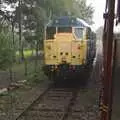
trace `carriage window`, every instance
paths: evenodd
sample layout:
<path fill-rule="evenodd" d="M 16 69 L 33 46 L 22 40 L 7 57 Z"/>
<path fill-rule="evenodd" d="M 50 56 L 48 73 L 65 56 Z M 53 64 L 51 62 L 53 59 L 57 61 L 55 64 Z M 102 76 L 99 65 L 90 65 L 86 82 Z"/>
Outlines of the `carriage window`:
<path fill-rule="evenodd" d="M 72 27 L 59 27 L 58 29 L 58 33 L 72 33 Z"/>
<path fill-rule="evenodd" d="M 74 32 L 77 39 L 83 39 L 83 28 L 75 28 L 75 31 Z"/>
<path fill-rule="evenodd" d="M 54 35 L 56 34 L 56 27 L 48 27 L 46 30 L 46 37 L 47 41 L 49 39 L 54 39 Z"/>

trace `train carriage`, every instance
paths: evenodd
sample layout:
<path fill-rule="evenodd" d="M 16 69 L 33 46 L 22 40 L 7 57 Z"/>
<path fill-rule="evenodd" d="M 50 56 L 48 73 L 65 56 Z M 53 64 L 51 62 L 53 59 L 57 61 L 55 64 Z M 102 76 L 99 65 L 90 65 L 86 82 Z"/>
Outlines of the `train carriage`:
<path fill-rule="evenodd" d="M 83 68 L 90 65 L 93 61 L 95 56 L 96 46 L 95 37 L 94 37 L 90 27 L 84 20 L 78 18 L 72 17 L 60 17 L 49 22 L 45 28 L 45 32 L 44 49 L 44 71 L 47 76 L 55 80 L 60 77 L 66 78 L 70 78 L 70 77 L 80 73 L 82 68 Z"/>

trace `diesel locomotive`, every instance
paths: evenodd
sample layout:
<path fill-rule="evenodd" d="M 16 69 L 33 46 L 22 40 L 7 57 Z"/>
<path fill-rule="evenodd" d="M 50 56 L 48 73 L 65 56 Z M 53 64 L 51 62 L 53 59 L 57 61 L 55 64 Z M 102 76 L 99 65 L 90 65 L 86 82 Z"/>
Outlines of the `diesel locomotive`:
<path fill-rule="evenodd" d="M 50 79 L 55 80 L 59 79 L 60 78 L 64 79 L 65 78 L 71 78 L 71 76 L 75 76 L 80 74 L 81 70 L 92 64 L 95 57 L 96 51 L 96 42 L 95 35 L 92 31 L 91 28 L 84 20 L 74 17 L 63 16 L 52 20 L 45 26 L 45 30 L 44 49 L 44 65 L 43 69 L 45 73 Z"/>

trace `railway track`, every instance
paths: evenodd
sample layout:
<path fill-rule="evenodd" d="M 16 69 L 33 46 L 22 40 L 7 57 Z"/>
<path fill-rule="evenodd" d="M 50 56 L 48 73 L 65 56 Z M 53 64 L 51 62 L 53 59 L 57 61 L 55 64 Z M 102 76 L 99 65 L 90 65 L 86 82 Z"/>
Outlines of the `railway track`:
<path fill-rule="evenodd" d="M 90 84 L 91 83 L 87 88 L 81 88 L 78 84 L 80 83 L 77 83 L 77 87 L 76 84 L 73 88 L 71 87 L 66 87 L 63 86 L 59 88 L 52 85 L 48 88 L 36 99 L 16 118 L 16 120 L 98 120 L 100 115 L 99 112 L 98 100 L 99 94 L 98 85 L 99 87 L 98 80 L 96 84 L 95 85 L 94 80 L 90 80 L 94 78 L 94 75 L 91 75 L 88 73 L 86 74 L 80 76 L 82 76 L 81 79 L 85 80 L 89 79 Z M 94 70 L 93 74 L 97 71 L 99 72 L 98 69 L 100 67 L 96 66 L 96 68 L 93 68 Z M 95 79 L 97 79 L 96 77 Z M 69 82 L 70 84 L 70 81 Z M 75 81 L 74 82 L 75 84 Z"/>
<path fill-rule="evenodd" d="M 37 102 L 40 98 L 41 100 L 42 95 L 43 97 L 45 93 L 49 90 L 51 86 L 47 88 L 46 87 L 46 91 L 45 89 L 44 92 L 38 96 L 38 97 L 33 100 L 33 102 L 32 102 L 28 105 L 29 106 L 25 108 L 15 119 L 16 120 L 20 119 L 23 115 L 24 117 L 24 114 Z"/>
<path fill-rule="evenodd" d="M 23 111 L 16 119 L 17 120 L 96 120 L 98 116 L 98 108 L 96 104 L 96 98 L 92 97 L 91 94 L 93 92 L 94 95 L 94 91 L 92 91 L 89 94 L 89 90 L 85 90 L 78 88 L 60 88 L 50 87 L 44 91 L 43 94 L 38 97 L 33 103 L 28 106 L 28 108 Z"/>

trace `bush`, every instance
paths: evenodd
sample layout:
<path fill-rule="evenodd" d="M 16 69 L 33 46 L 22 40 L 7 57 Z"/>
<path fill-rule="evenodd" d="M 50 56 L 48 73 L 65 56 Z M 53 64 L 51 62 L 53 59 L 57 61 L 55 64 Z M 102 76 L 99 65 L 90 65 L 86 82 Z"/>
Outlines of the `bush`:
<path fill-rule="evenodd" d="M 3 70 L 8 68 L 12 63 L 14 54 L 14 51 L 12 47 L 12 41 L 8 34 L 4 33 L 5 32 L 0 32 L 0 69 L 4 69 Z"/>

